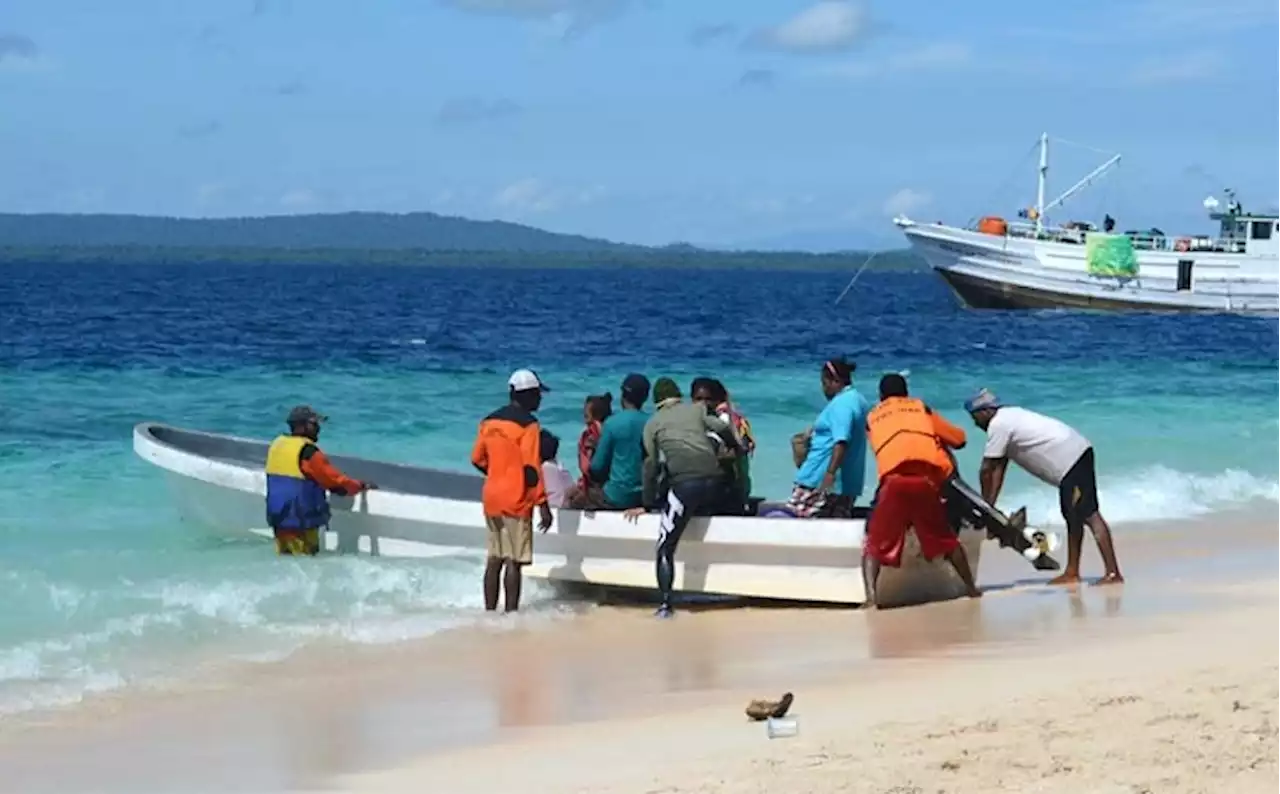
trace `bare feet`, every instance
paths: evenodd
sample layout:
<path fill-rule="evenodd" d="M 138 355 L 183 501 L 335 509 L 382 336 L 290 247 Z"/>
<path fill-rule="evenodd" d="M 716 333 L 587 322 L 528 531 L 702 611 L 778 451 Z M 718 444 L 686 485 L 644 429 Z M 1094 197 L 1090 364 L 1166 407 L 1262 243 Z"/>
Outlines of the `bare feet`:
<path fill-rule="evenodd" d="M 1095 586 L 1114 584 L 1121 584 L 1125 581 L 1119 572 L 1115 572 L 1106 574 L 1094 583 Z"/>
<path fill-rule="evenodd" d="M 1051 586 L 1058 586 L 1079 584 L 1080 578 L 1078 574 L 1072 573 L 1064 573 L 1049 580 L 1047 584 Z"/>
<path fill-rule="evenodd" d="M 968 598 L 981 598 L 983 594 L 982 595 L 982 591 L 976 588 L 972 588 L 967 593 Z"/>

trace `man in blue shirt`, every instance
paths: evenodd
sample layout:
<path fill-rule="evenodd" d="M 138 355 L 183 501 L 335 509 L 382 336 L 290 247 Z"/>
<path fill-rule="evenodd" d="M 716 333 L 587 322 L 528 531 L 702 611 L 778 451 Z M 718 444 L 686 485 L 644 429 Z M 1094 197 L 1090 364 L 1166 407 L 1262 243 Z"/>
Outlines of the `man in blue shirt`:
<path fill-rule="evenodd" d="M 863 430 L 866 416 L 870 408 L 868 401 L 852 385 L 852 375 L 856 365 L 841 358 L 824 362 L 821 375 L 821 387 L 829 402 L 820 413 L 808 438 L 808 448 L 797 473 L 793 490 L 787 506 L 798 517 L 806 518 L 821 517 L 851 518 L 854 503 L 861 495 L 865 485 L 866 438 Z"/>
<path fill-rule="evenodd" d="M 650 385 L 644 375 L 633 373 L 625 378 L 620 388 L 622 410 L 610 416 L 603 424 L 600 438 L 590 464 L 590 474 L 593 481 L 603 481 L 603 492 L 608 509 L 623 510 L 640 506 L 642 502 L 643 448 L 643 434 L 645 425 L 649 418 L 641 409 L 649 395 Z"/>

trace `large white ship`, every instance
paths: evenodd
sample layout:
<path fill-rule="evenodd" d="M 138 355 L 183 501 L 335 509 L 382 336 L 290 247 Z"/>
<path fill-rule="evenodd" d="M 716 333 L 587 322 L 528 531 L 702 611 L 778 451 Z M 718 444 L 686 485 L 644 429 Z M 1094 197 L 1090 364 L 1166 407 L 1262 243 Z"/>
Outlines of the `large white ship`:
<path fill-rule="evenodd" d="M 1209 217 L 1220 225 L 1217 236 L 1114 232 L 1114 221 L 1108 216 L 1101 231 L 1089 223 L 1071 222 L 1056 226 L 1049 224 L 1046 216 L 1121 160 L 1115 155 L 1055 199 L 1045 202 L 1049 137 L 1040 136 L 1039 178 L 1036 204 L 1015 221 L 985 216 L 972 228 L 916 222 L 902 215 L 894 219 L 914 249 L 944 278 L 964 304 L 973 308 L 1075 308 L 1106 310 L 1169 311 L 1277 315 L 1280 282 L 1280 216 L 1276 212 L 1246 213 L 1229 189 L 1225 209 L 1212 195 L 1203 202 Z"/>

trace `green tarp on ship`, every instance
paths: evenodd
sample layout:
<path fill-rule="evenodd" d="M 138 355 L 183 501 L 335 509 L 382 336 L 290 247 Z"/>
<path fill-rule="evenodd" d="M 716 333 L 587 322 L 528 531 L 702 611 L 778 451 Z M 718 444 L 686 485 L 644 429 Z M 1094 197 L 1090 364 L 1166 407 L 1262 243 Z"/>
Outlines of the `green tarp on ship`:
<path fill-rule="evenodd" d="M 1086 256 L 1088 273 L 1095 276 L 1130 277 L 1138 276 L 1139 264 L 1129 236 L 1091 232 L 1086 235 Z"/>

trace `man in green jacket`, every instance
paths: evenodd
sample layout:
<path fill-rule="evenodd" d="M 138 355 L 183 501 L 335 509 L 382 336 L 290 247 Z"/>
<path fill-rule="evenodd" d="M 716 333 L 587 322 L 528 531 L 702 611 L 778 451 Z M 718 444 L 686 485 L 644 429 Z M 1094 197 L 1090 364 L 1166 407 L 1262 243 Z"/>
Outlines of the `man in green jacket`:
<path fill-rule="evenodd" d="M 674 573 L 674 555 L 681 536 L 690 518 L 695 515 L 714 515 L 732 500 L 731 486 L 708 430 L 718 436 L 729 449 L 739 449 L 739 442 L 729 425 L 708 413 L 702 404 L 682 401 L 680 390 L 672 379 L 664 377 L 655 382 L 653 392 L 656 411 L 644 426 L 643 445 L 645 454 L 643 478 L 643 507 L 628 510 L 625 515 L 633 521 L 648 508 L 658 507 L 658 470 L 660 464 L 666 472 L 666 494 L 661 507 L 660 530 L 656 555 L 656 572 L 661 598 L 658 616 L 667 618 L 673 613 L 671 604 Z"/>

